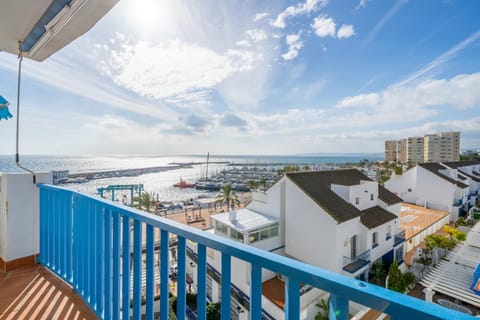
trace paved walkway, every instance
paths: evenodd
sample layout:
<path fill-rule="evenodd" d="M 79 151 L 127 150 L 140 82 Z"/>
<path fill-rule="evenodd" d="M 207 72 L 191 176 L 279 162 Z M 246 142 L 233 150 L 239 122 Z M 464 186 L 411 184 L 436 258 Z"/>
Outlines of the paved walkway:
<path fill-rule="evenodd" d="M 48 319 L 86 320 L 97 319 L 96 316 L 77 294 L 73 292 L 72 288 L 41 265 L 33 265 L 35 266 L 24 267 L 5 273 L 0 272 L 0 320 L 29 319 L 33 320 Z"/>

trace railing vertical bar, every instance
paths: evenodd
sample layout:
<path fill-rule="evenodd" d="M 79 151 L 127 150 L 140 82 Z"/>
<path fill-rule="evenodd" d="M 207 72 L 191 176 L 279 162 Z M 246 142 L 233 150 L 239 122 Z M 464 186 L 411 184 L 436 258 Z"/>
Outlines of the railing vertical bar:
<path fill-rule="evenodd" d="M 62 194 L 57 197 L 55 197 L 54 208 L 54 215 L 52 221 L 52 234 L 51 238 L 52 248 L 52 268 L 54 271 L 58 271 L 58 255 L 59 257 L 57 244 L 58 240 L 57 237 L 59 236 L 57 223 L 58 225 L 58 216 L 60 211 L 59 204 L 60 201 L 63 196 L 63 194 Z"/>
<path fill-rule="evenodd" d="M 161 255 L 160 262 L 160 319 L 168 319 L 169 305 L 169 242 L 168 231 L 164 230 L 161 230 L 160 255 Z"/>
<path fill-rule="evenodd" d="M 146 320 L 154 320 L 154 229 L 152 225 L 148 224 L 146 227 Z"/>
<path fill-rule="evenodd" d="M 222 251 L 221 258 L 221 320 L 230 320 L 231 288 L 231 257 L 226 253 Z"/>
<path fill-rule="evenodd" d="M 334 294 L 330 294 L 329 307 L 329 319 L 336 320 L 345 320 L 349 319 L 349 309 L 348 311 L 349 300 Z"/>
<path fill-rule="evenodd" d="M 250 320 L 259 319 L 261 318 L 262 308 L 262 267 L 256 264 L 252 264 L 251 267 L 250 295 Z"/>
<path fill-rule="evenodd" d="M 206 320 L 206 300 L 207 302 L 206 293 L 206 283 L 207 269 L 206 246 L 201 244 L 197 244 L 198 257 L 197 264 L 197 315 L 199 320 Z"/>
<path fill-rule="evenodd" d="M 90 234 L 92 247 L 91 246 L 92 252 L 91 250 L 92 258 L 92 262 L 90 266 L 90 270 L 91 274 L 90 273 L 91 286 L 90 288 L 91 304 L 94 310 L 98 310 L 97 307 L 97 293 L 96 289 L 98 272 L 97 273 L 98 257 L 98 250 L 99 246 L 98 241 L 98 227 L 97 218 L 100 213 L 98 209 L 99 209 L 94 203 L 90 203 L 91 212 L 92 230 L 90 230 Z"/>
<path fill-rule="evenodd" d="M 65 206 L 67 197 L 65 193 L 63 193 L 61 199 L 59 206 L 60 208 L 58 218 L 58 225 L 57 223 L 58 228 L 57 232 L 58 236 L 58 256 L 59 254 L 58 261 L 58 273 L 63 279 L 65 276 L 64 274 L 65 270 L 64 264 L 65 256 L 65 242 L 64 244 L 65 239 L 64 234 L 65 236 L 65 227 L 64 223 L 65 217 Z"/>
<path fill-rule="evenodd" d="M 113 236 L 112 240 L 113 244 L 113 254 L 112 265 L 113 269 L 112 282 L 112 319 L 120 320 L 120 314 L 119 312 L 120 308 L 120 240 L 121 242 L 120 233 L 120 213 L 113 211 Z"/>
<path fill-rule="evenodd" d="M 104 229 L 104 281 L 104 306 L 103 319 L 111 319 L 111 311 L 112 303 L 111 305 L 112 291 L 111 285 L 112 273 L 112 246 L 111 242 L 112 238 L 112 209 L 104 209 Z"/>
<path fill-rule="evenodd" d="M 45 239 L 46 247 L 46 256 L 47 266 L 51 268 L 52 267 L 51 252 L 52 248 L 51 247 L 51 243 L 50 239 L 52 232 L 52 225 L 51 221 L 53 220 L 54 210 L 55 209 L 54 204 L 53 196 L 51 192 L 48 192 L 49 197 L 48 198 L 49 203 L 47 207 L 48 213 L 46 216 L 45 224 L 46 236 L 46 241 Z"/>
<path fill-rule="evenodd" d="M 87 259 L 85 255 L 86 253 L 85 247 L 86 243 L 86 236 L 85 231 L 83 227 L 85 222 L 86 215 L 84 203 L 80 197 L 75 196 L 76 210 L 75 214 L 77 222 L 76 232 L 77 240 L 76 244 L 78 247 L 78 255 L 76 256 L 77 262 L 76 262 L 79 266 L 79 278 L 78 289 L 84 297 L 85 291 L 84 292 L 85 275 L 85 267 Z"/>
<path fill-rule="evenodd" d="M 177 267 L 178 265 L 178 271 L 177 292 L 177 317 L 180 319 L 185 319 L 186 309 L 186 241 L 184 237 L 178 236 L 177 240 L 178 246 L 177 250 L 178 262 Z"/>
<path fill-rule="evenodd" d="M 67 271 L 66 276 L 69 283 L 73 284 L 72 260 L 73 258 L 73 244 L 75 237 L 74 237 L 72 220 L 73 210 L 73 196 L 70 192 L 69 195 L 66 209 L 67 211 L 66 218 L 67 234 L 66 259 L 66 267 Z"/>
<path fill-rule="evenodd" d="M 81 204 L 77 196 L 72 196 L 73 208 L 73 237 L 74 255 L 73 259 L 74 271 L 73 275 L 74 287 L 78 292 L 81 292 L 81 285 L 83 277 L 82 271 L 83 269 L 83 263 L 84 259 L 80 259 L 82 256 L 82 245 L 83 241 L 81 229 L 81 221 L 79 212 L 83 212 L 81 206 Z"/>
<path fill-rule="evenodd" d="M 285 286 L 285 318 L 291 320 L 299 319 L 300 307 L 300 292 L 299 281 L 290 277 L 288 277 Z"/>
<path fill-rule="evenodd" d="M 142 267 L 141 263 L 142 253 L 142 226 L 140 220 L 134 219 L 134 244 L 133 257 L 134 261 L 133 280 L 133 320 L 141 320 L 141 301 L 142 279 Z"/>
<path fill-rule="evenodd" d="M 107 255 L 107 251 L 105 247 L 105 229 L 106 217 L 108 214 L 108 210 L 103 206 L 97 206 L 98 210 L 96 215 L 97 231 L 96 235 L 97 251 L 96 273 L 97 279 L 96 284 L 96 288 L 97 314 L 102 315 L 104 311 L 104 303 L 105 295 L 106 291 L 104 286 L 105 282 L 106 273 L 105 272 L 105 262 L 109 259 L 109 255 Z"/>
<path fill-rule="evenodd" d="M 123 226 L 122 235 L 123 239 L 122 244 L 122 319 L 130 319 L 130 220 L 128 216 L 124 215 L 122 218 L 122 228 Z"/>
<path fill-rule="evenodd" d="M 85 297 L 88 302 L 92 302 L 91 297 L 91 280 L 92 276 L 91 269 L 91 265 L 93 264 L 92 253 L 91 227 L 87 227 L 92 225 L 92 221 L 91 216 L 92 216 L 91 209 L 91 205 L 88 203 L 85 204 L 86 210 L 85 214 L 86 216 L 86 222 L 83 228 L 86 233 L 86 245 L 85 243 L 86 258 L 87 264 L 86 262 L 85 269 Z"/>
<path fill-rule="evenodd" d="M 39 193 L 39 210 L 40 232 L 39 251 L 40 249 L 39 256 L 39 261 L 44 264 L 46 264 L 45 253 L 46 248 L 45 247 L 45 219 L 46 209 L 45 207 L 48 202 L 47 203 L 46 194 L 46 190 L 40 188 Z"/>

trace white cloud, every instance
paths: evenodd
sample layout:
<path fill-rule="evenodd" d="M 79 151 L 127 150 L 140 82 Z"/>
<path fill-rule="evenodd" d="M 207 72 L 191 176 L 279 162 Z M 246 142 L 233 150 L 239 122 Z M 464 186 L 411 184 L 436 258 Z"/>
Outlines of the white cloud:
<path fill-rule="evenodd" d="M 356 6 L 355 10 L 359 10 L 359 9 L 367 7 L 366 6 L 367 0 L 360 0 L 359 4 Z"/>
<path fill-rule="evenodd" d="M 234 74 L 244 72 L 252 69 L 256 58 L 254 52 L 242 50 L 228 50 L 221 54 L 204 47 L 199 46 L 195 44 L 177 40 L 155 44 L 144 42 L 131 42 L 126 40 L 117 48 L 109 48 L 105 59 L 101 60 L 100 69 L 111 78 L 115 83 L 140 95 L 157 99 L 163 99 L 194 92 L 207 90 L 213 88 Z"/>
<path fill-rule="evenodd" d="M 336 33 L 336 25 L 333 18 L 329 17 L 325 15 L 321 15 L 314 19 L 314 23 L 310 26 L 314 29 L 316 35 L 323 38 L 328 36 L 335 37 Z"/>
<path fill-rule="evenodd" d="M 363 94 L 346 98 L 339 102 L 337 107 L 342 108 L 373 108 L 377 110 L 389 110 L 387 111 L 400 110 L 403 112 L 407 110 L 416 110 L 446 105 L 458 109 L 466 109 L 480 106 L 480 77 L 480 73 L 466 74 L 459 75 L 450 79 L 428 80 L 422 82 L 415 86 L 390 87 L 380 93 L 375 93 Z"/>
<path fill-rule="evenodd" d="M 302 42 L 300 37 L 300 33 L 298 34 L 287 35 L 285 39 L 288 47 L 288 52 L 282 55 L 283 60 L 291 60 L 297 57 L 299 51 L 303 46 L 303 42 Z"/>
<path fill-rule="evenodd" d="M 263 30 L 259 29 L 253 29 L 251 30 L 247 30 L 246 33 L 250 38 L 253 42 L 259 42 L 267 39 L 268 37 L 267 33 Z"/>
<path fill-rule="evenodd" d="M 397 0 L 395 4 L 392 7 L 379 21 L 369 33 L 367 38 L 366 43 L 368 43 L 373 40 L 376 36 L 377 34 L 392 17 L 409 1 L 407 0 Z"/>
<path fill-rule="evenodd" d="M 291 6 L 287 7 L 284 11 L 279 14 L 276 19 L 272 22 L 272 26 L 282 29 L 286 27 L 286 21 L 288 18 L 310 13 L 316 11 L 321 8 L 325 7 L 328 3 L 328 0 L 306 0 L 306 2 L 299 4 L 295 6 Z"/>
<path fill-rule="evenodd" d="M 458 53 L 464 49 L 471 44 L 480 39 L 480 31 L 477 31 L 471 35 L 447 51 L 442 54 L 432 61 L 413 74 L 409 76 L 405 79 L 396 84 L 396 86 L 401 86 L 422 78 L 424 76 L 434 71 L 454 57 Z"/>
<path fill-rule="evenodd" d="M 355 35 L 355 31 L 353 25 L 342 25 L 342 26 L 337 32 L 337 38 L 341 39 L 344 38 L 348 38 L 354 35 Z"/>
<path fill-rule="evenodd" d="M 269 13 L 265 12 L 261 13 L 259 13 L 255 14 L 253 21 L 256 22 L 261 20 L 269 16 Z"/>
<path fill-rule="evenodd" d="M 250 47 L 251 45 L 249 41 L 245 40 L 241 40 L 236 42 L 236 46 Z"/>

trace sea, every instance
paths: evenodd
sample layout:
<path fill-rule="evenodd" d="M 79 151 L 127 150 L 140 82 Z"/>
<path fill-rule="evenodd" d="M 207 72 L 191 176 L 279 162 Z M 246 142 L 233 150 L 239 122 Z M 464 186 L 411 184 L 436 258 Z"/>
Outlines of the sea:
<path fill-rule="evenodd" d="M 97 156 L 57 156 L 25 155 L 20 157 L 20 161 L 23 166 L 37 172 L 67 170 L 71 173 L 93 172 L 166 166 L 173 166 L 180 163 L 201 163 L 188 168 L 175 169 L 129 177 L 119 177 L 91 180 L 85 183 L 63 184 L 64 187 L 90 194 L 97 194 L 97 188 L 121 184 L 144 184 L 144 190 L 150 193 L 159 201 L 166 201 L 179 202 L 200 197 L 207 197 L 216 195 L 209 192 L 188 188 L 183 190 L 172 186 L 181 179 L 193 183 L 205 176 L 207 155 L 160 156 L 156 155 L 119 155 Z M 226 162 L 240 166 L 249 166 L 260 165 L 264 168 L 275 170 L 288 164 L 293 165 L 308 165 L 312 167 L 337 164 L 356 163 L 365 159 L 376 161 L 384 159 L 382 154 L 353 154 L 331 155 L 216 155 L 210 154 L 209 159 L 208 172 L 209 176 L 214 175 L 227 168 L 227 164 L 217 162 Z M 15 158 L 11 155 L 0 155 L 0 172 L 13 172 L 22 171 L 15 164 Z M 116 192 L 116 198 L 121 196 L 121 192 Z"/>

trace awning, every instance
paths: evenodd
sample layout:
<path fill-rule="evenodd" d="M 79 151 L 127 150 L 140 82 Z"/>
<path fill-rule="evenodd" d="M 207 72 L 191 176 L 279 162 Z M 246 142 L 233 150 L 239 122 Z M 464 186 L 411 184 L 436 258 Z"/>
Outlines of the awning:
<path fill-rule="evenodd" d="M 12 117 L 12 115 L 9 111 L 8 106 L 9 106 L 9 102 L 4 98 L 0 94 L 0 120 L 4 119 L 6 120 Z"/>

